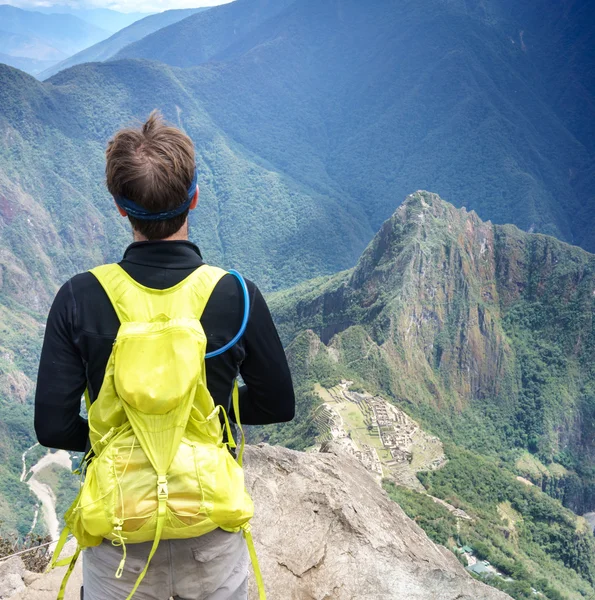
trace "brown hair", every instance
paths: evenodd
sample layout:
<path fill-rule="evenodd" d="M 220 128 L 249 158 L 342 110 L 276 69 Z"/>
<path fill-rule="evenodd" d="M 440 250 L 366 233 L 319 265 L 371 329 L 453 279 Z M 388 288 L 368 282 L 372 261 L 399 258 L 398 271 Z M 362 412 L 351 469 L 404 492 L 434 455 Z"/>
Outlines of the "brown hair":
<path fill-rule="evenodd" d="M 106 177 L 108 190 L 112 196 L 126 198 L 153 212 L 172 210 L 184 203 L 187 199 L 188 189 L 193 179 L 195 167 L 195 156 L 193 144 L 189 137 L 180 130 L 165 123 L 160 112 L 155 109 L 140 128 L 126 128 L 117 132 L 108 144 L 106 152 Z M 147 221 L 128 217 L 133 228 L 149 240 L 157 240 L 169 237 L 178 231 L 187 219 L 187 210 L 180 215 L 164 221 Z"/>

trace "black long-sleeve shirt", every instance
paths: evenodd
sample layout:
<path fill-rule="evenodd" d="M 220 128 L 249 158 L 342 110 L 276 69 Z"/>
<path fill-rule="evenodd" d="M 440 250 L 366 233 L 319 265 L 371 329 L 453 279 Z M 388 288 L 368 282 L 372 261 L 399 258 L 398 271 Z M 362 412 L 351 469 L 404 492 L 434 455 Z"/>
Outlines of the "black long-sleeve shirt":
<path fill-rule="evenodd" d="M 88 388 L 91 402 L 97 397 L 103 381 L 106 367 L 120 323 L 108 297 L 96 277 L 87 272 L 74 276 L 59 290 L 49 314 L 39 367 L 35 403 L 35 428 L 39 442 L 45 446 L 68 450 L 85 451 L 88 438 L 88 423 L 80 414 L 81 395 Z M 239 368 L 245 385 L 240 388 L 240 415 L 242 423 L 254 425 L 288 421 L 294 417 L 295 402 L 291 376 L 280 340 L 263 296 L 253 282 L 247 281 L 250 300 L 250 313 L 246 330 L 241 340 L 230 350 L 206 361 L 207 386 L 216 404 L 221 404 L 234 416 L 230 405 L 232 388 Z M 156 289 L 166 289 L 179 283 L 204 263 L 197 247 L 188 241 L 134 242 L 126 251 L 120 265 L 127 273 L 144 286 Z M 243 315 L 243 297 L 241 287 L 235 277 L 226 274 L 216 286 L 201 316 L 201 323 L 207 337 L 207 352 L 220 348 L 235 336 L 240 327 Z"/>

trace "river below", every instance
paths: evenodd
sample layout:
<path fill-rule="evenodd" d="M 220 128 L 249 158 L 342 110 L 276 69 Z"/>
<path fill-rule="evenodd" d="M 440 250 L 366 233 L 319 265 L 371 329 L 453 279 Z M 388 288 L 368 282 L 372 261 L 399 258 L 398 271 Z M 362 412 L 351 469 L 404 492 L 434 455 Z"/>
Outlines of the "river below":
<path fill-rule="evenodd" d="M 47 453 L 34 465 L 28 469 L 26 466 L 26 456 L 29 451 L 39 445 L 37 443 L 22 454 L 23 468 L 21 476 L 21 481 L 26 481 L 31 491 L 37 498 L 41 507 L 41 514 L 46 526 L 48 533 L 51 537 L 52 541 L 56 541 L 60 533 L 60 525 L 56 510 L 56 497 L 54 492 L 49 485 L 39 480 L 38 477 L 42 470 L 50 466 L 55 465 L 65 469 L 72 470 L 72 462 L 69 453 L 62 450 L 52 453 Z M 38 517 L 39 511 L 36 509 L 32 525 L 32 529 L 34 528 Z M 28 480 L 26 479 L 29 474 L 31 475 Z"/>

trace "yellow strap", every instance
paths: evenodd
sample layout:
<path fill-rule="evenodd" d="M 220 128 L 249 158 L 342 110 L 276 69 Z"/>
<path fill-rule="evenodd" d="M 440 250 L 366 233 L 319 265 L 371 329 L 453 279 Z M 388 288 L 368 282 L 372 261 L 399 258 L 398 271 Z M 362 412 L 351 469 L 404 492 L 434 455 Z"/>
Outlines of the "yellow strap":
<path fill-rule="evenodd" d="M 238 453 L 237 460 L 240 467 L 244 466 L 243 465 L 243 458 L 245 442 L 245 438 L 243 429 L 241 423 L 240 419 L 239 398 L 239 393 L 238 382 L 236 378 L 232 394 L 233 407 L 234 411 L 235 421 L 239 429 L 241 434 L 241 438 L 240 449 Z"/>
<path fill-rule="evenodd" d="M 263 580 L 253 540 L 251 532 L 251 526 L 247 522 L 243 527 L 243 534 L 246 541 L 254 573 L 257 585 L 259 596 L 259 600 L 266 600 L 266 594 Z M 241 441 L 237 459 L 238 464 L 243 467 L 243 456 L 245 444 L 245 437 L 240 418 L 239 397 L 239 388 L 237 378 L 232 393 L 232 397 L 235 420 L 241 434 Z"/>
<path fill-rule="evenodd" d="M 57 600 L 63 600 L 64 598 L 66 587 L 75 566 L 80 553 L 81 549 L 78 544 L 74 555 L 69 559 L 67 559 L 69 565 L 62 582 L 57 598 Z M 58 566 L 66 566 L 61 564 L 66 561 L 60 561 L 55 564 Z"/>
<path fill-rule="evenodd" d="M 180 291 L 185 288 L 192 294 L 195 302 L 192 315 L 167 315 L 171 318 L 178 316 L 191 316 L 199 320 L 214 289 L 221 278 L 227 274 L 226 270 L 204 264 L 197 269 L 177 285 L 167 290 L 157 290 L 140 285 L 118 264 L 109 264 L 96 267 L 90 271 L 99 281 L 110 300 L 120 322 L 139 321 L 150 321 L 152 316 L 146 312 L 147 303 L 136 301 L 139 297 L 149 295 L 156 300 L 161 296 Z"/>
<path fill-rule="evenodd" d="M 87 414 L 88 414 L 91 407 L 90 395 L 89 394 L 88 388 L 86 388 L 85 391 L 84 395 L 85 399 Z"/>
<path fill-rule="evenodd" d="M 70 533 L 70 529 L 68 527 L 64 527 L 61 533 L 54 551 L 50 562 L 46 570 L 47 573 L 52 569 L 57 566 L 64 566 L 70 562 L 73 557 L 69 557 L 66 559 L 58 560 L 61 553 L 65 545 L 67 540 Z"/>
<path fill-rule="evenodd" d="M 212 420 L 213 418 L 218 417 L 220 413 L 223 413 L 224 421 L 226 427 L 227 439 L 227 445 L 231 448 L 236 448 L 236 444 L 232 433 L 227 413 L 225 409 L 222 405 L 217 405 L 214 410 L 206 419 L 208 421 Z"/>
<path fill-rule="evenodd" d="M 64 547 L 70 532 L 69 528 L 65 527 L 62 531 L 53 554 L 52 559 L 48 567 L 48 571 L 56 567 L 69 566 L 64 576 L 58 595 L 57 600 L 63 600 L 67 584 L 75 566 L 81 550 L 80 545 L 77 544 L 76 550 L 73 556 L 63 559 L 59 559 L 61 553 Z"/>
<path fill-rule="evenodd" d="M 147 560 L 146 566 L 140 574 L 132 590 L 126 600 L 131 600 L 145 576 L 148 570 L 151 561 L 156 551 L 160 541 L 166 517 L 167 497 L 167 482 L 165 478 L 160 477 L 158 481 L 159 499 L 158 512 L 155 536 L 151 550 Z"/>
<path fill-rule="evenodd" d="M 266 594 L 262 577 L 251 533 L 251 529 L 249 524 L 246 524 L 243 528 L 243 534 L 245 538 L 251 560 L 256 581 L 259 594 L 259 600 L 266 600 Z"/>

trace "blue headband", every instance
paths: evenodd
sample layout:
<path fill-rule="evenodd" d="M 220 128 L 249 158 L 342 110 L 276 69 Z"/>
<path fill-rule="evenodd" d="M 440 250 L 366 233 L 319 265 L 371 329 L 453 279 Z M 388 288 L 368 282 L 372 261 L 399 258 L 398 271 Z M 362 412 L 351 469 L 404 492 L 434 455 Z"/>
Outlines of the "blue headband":
<path fill-rule="evenodd" d="M 135 202 L 124 197 L 114 197 L 115 202 L 130 216 L 138 220 L 157 221 L 164 221 L 180 215 L 188 210 L 196 191 L 198 174 L 195 168 L 193 179 L 187 191 L 187 199 L 184 203 L 177 207 L 168 211 L 156 212 L 152 212 L 141 206 Z"/>

